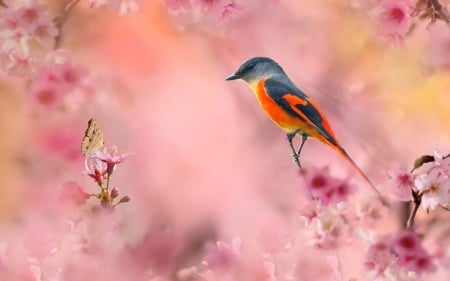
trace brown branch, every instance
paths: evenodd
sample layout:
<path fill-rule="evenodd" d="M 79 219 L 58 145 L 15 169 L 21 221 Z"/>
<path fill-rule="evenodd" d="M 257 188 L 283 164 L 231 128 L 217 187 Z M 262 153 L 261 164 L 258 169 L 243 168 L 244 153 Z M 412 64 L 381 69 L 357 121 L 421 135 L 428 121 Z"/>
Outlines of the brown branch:
<path fill-rule="evenodd" d="M 414 206 L 407 221 L 406 226 L 407 229 L 411 229 L 414 225 L 414 221 L 419 207 L 421 203 L 421 196 L 418 192 L 412 191 Z"/>
<path fill-rule="evenodd" d="M 429 0 L 429 4 L 431 4 L 431 5 L 438 14 L 447 24 L 450 23 L 450 16 L 444 7 L 440 4 L 439 0 Z"/>
<path fill-rule="evenodd" d="M 72 0 L 66 5 L 61 13 L 57 16 L 54 19 L 55 24 L 59 32 L 55 40 L 55 47 L 56 47 L 60 44 L 61 38 L 61 31 L 63 26 L 67 20 L 71 12 L 75 7 L 81 0 Z"/>

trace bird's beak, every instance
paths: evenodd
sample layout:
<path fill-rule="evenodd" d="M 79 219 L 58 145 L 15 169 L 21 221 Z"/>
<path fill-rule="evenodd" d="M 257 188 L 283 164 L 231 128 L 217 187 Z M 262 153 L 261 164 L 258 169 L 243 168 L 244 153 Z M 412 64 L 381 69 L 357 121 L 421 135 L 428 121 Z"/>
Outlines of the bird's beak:
<path fill-rule="evenodd" d="M 240 79 L 240 76 L 235 73 L 231 75 L 226 78 L 227 81 L 232 80 Z"/>

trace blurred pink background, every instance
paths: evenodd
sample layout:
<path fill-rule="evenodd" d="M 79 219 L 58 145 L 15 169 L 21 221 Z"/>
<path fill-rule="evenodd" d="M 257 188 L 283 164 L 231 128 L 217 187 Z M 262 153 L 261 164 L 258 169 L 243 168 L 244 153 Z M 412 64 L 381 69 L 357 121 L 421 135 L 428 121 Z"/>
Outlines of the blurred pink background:
<path fill-rule="evenodd" d="M 402 46 L 389 45 L 379 36 L 371 16 L 358 1 L 259 1 L 242 1 L 242 9 L 223 21 L 211 17 L 197 17 L 168 10 L 163 1 L 144 1 L 141 11 L 121 17 L 109 9 L 92 8 L 84 1 L 77 6 L 62 29 L 61 47 L 66 49 L 73 63 L 85 69 L 90 81 L 90 102 L 64 111 L 48 112 L 33 109 L 26 94 L 26 85 L 17 80 L 6 77 L 0 79 L 0 152 L 0 198 L 0 214 L 6 228 L 31 208 L 52 210 L 51 204 L 65 181 L 77 181 L 88 192 L 95 192 L 96 188 L 91 179 L 82 174 L 84 167 L 80 144 L 88 119 L 95 117 L 103 130 L 106 143 L 118 145 L 121 151 L 134 153 L 114 174 L 112 185 L 133 199 L 117 210 L 125 220 L 125 238 L 132 243 L 140 243 L 151 227 L 168 227 L 184 239 L 192 237 L 229 241 L 237 235 L 251 248 L 258 248 L 254 240 L 264 228 L 295 234 L 299 227 L 297 215 L 308 201 L 302 178 L 292 161 L 285 134 L 265 116 L 249 88 L 243 82 L 226 82 L 225 77 L 234 72 L 242 61 L 253 56 L 268 56 L 280 63 L 294 82 L 321 105 L 341 142 L 353 158 L 382 191 L 385 187 L 387 169 L 398 167 L 409 169 L 416 158 L 437 149 L 445 152 L 449 143 L 450 77 L 436 52 L 450 52 L 433 49 L 433 40 L 439 40 L 441 23 L 427 30 L 425 23 L 419 25 Z M 306 143 L 301 159 L 304 167 L 328 167 L 333 175 L 343 178 L 350 177 L 359 192 L 370 194 L 368 187 L 336 153 L 314 139 Z M 297 236 L 296 247 L 303 249 L 295 259 L 300 267 L 318 268 L 304 273 L 304 280 L 330 280 L 329 263 Z M 393 215 L 378 226 L 382 233 L 400 227 L 399 216 Z M 347 255 L 355 261 L 359 248 L 348 247 L 340 252 L 343 261 Z M 346 264 L 343 276 L 360 275 L 361 267 Z M 63 5 L 57 1 L 47 1 L 54 13 Z M 1 238 L 9 237 L 6 230 Z M 29 203 L 42 200 L 41 204 Z"/>

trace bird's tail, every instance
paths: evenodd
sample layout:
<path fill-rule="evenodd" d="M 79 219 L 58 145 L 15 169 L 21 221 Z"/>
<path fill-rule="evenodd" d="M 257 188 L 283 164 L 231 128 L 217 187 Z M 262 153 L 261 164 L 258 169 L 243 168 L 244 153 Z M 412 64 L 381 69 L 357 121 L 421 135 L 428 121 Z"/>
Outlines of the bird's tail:
<path fill-rule="evenodd" d="M 341 155 L 341 156 L 345 158 L 360 175 L 365 181 L 379 196 L 383 203 L 385 202 L 385 200 L 380 192 L 371 181 L 367 176 L 359 167 L 353 160 L 345 150 L 339 145 L 338 144 L 335 148 Z"/>

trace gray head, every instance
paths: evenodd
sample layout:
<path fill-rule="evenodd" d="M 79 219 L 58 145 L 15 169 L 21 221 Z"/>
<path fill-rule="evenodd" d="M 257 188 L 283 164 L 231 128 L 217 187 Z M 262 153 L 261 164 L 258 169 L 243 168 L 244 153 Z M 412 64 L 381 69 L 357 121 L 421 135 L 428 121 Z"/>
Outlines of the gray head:
<path fill-rule="evenodd" d="M 226 80 L 231 80 L 242 79 L 248 83 L 252 84 L 258 81 L 262 78 L 266 78 L 275 75 L 280 74 L 285 75 L 283 70 L 275 61 L 270 58 L 266 57 L 255 57 L 249 59 L 242 63 L 238 70 L 233 74 L 226 78 Z"/>

